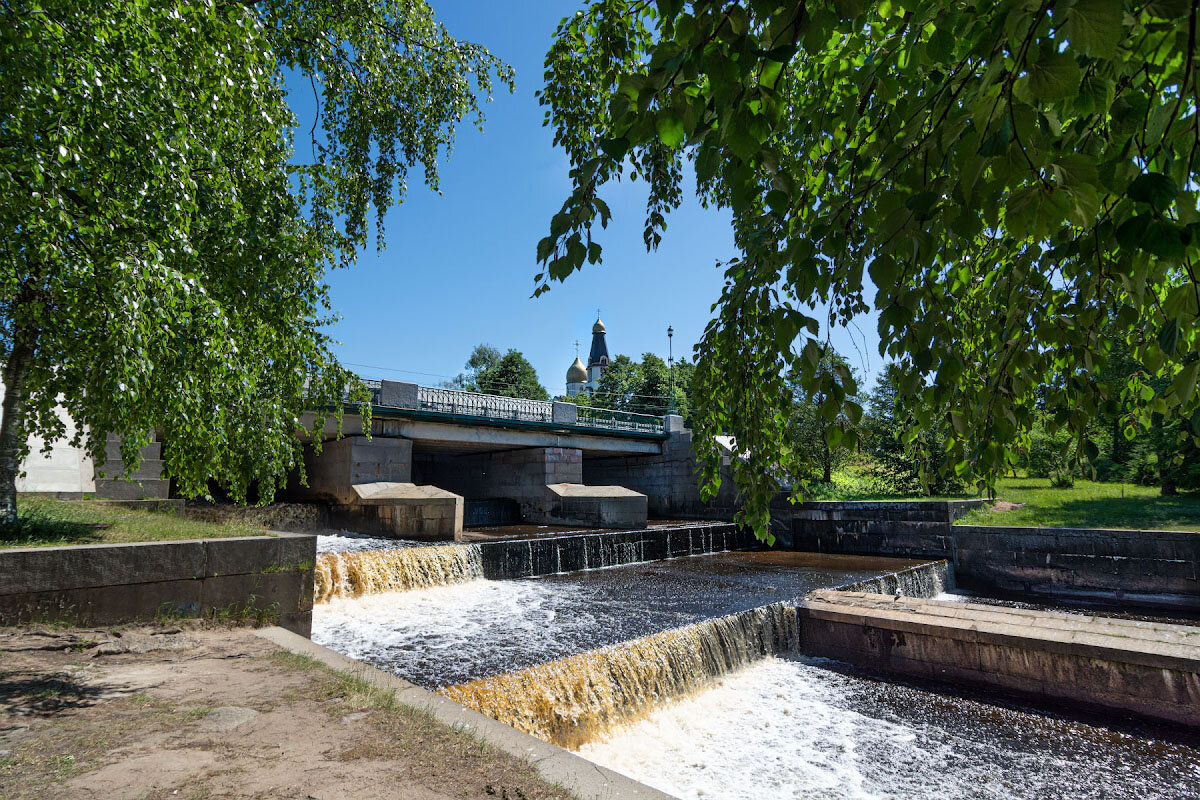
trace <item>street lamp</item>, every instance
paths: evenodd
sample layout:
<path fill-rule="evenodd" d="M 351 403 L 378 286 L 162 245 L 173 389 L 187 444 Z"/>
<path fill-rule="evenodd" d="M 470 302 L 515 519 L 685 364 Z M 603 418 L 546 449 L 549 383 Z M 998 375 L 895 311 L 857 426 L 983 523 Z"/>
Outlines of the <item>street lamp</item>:
<path fill-rule="evenodd" d="M 675 405 L 673 365 L 673 328 L 669 325 L 667 331 L 669 346 L 668 370 L 669 384 L 668 413 L 675 413 Z"/>

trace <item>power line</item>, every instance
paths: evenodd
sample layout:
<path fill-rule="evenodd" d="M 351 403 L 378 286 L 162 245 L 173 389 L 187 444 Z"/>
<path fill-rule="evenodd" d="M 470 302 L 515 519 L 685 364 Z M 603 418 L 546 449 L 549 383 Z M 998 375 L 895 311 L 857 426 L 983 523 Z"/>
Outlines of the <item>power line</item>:
<path fill-rule="evenodd" d="M 455 381 L 459 376 L 431 373 L 350 362 L 343 362 L 345 365 L 368 369 L 446 379 Z M 596 393 L 608 396 L 637 398 L 655 400 L 667 400 L 674 399 L 670 396 L 641 394 L 637 393 L 612 393 L 599 391 Z M 503 381 L 487 380 L 481 382 L 477 381 L 478 385 L 494 388 L 500 387 L 518 389 L 523 387 L 519 384 Z"/>

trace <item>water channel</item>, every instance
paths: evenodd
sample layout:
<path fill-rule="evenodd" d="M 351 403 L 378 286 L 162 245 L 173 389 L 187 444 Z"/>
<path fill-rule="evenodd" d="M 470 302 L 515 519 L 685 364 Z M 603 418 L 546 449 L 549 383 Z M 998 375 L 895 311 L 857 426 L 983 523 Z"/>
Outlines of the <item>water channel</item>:
<path fill-rule="evenodd" d="M 314 641 L 433 689 L 680 798 L 1005 798 L 1200 798 L 1200 741 L 1175 731 L 1111 718 L 1077 717 L 1015 704 L 1006 698 L 883 678 L 836 663 L 799 657 L 791 601 L 813 589 L 854 584 L 905 570 L 912 590 L 937 595 L 932 571 L 903 560 L 779 552 L 729 552 L 515 580 L 483 580 L 470 546 L 368 550 L 326 542 L 323 550 L 359 552 L 323 556 L 328 599 L 314 607 Z"/>

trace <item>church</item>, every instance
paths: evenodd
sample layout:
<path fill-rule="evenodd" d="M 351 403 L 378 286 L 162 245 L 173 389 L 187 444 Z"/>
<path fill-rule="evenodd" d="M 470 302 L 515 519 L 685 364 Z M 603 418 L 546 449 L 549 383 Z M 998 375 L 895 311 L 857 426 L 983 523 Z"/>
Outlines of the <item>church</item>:
<path fill-rule="evenodd" d="M 608 366 L 610 358 L 607 346 L 605 326 L 598 316 L 592 330 L 593 334 L 587 366 L 577 356 L 567 372 L 566 379 L 567 397 L 573 397 L 581 393 L 585 393 L 590 396 L 598 389 L 601 376 Z"/>

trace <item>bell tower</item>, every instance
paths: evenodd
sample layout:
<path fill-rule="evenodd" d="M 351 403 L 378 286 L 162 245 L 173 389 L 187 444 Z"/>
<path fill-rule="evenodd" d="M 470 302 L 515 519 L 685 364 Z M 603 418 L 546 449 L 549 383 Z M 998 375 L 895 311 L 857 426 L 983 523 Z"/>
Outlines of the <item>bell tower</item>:
<path fill-rule="evenodd" d="M 592 332 L 593 334 L 587 367 L 587 387 L 592 393 L 598 389 L 600 378 L 609 365 L 609 354 L 606 339 L 606 328 L 600 318 L 598 309 L 597 319 L 593 326 Z"/>

